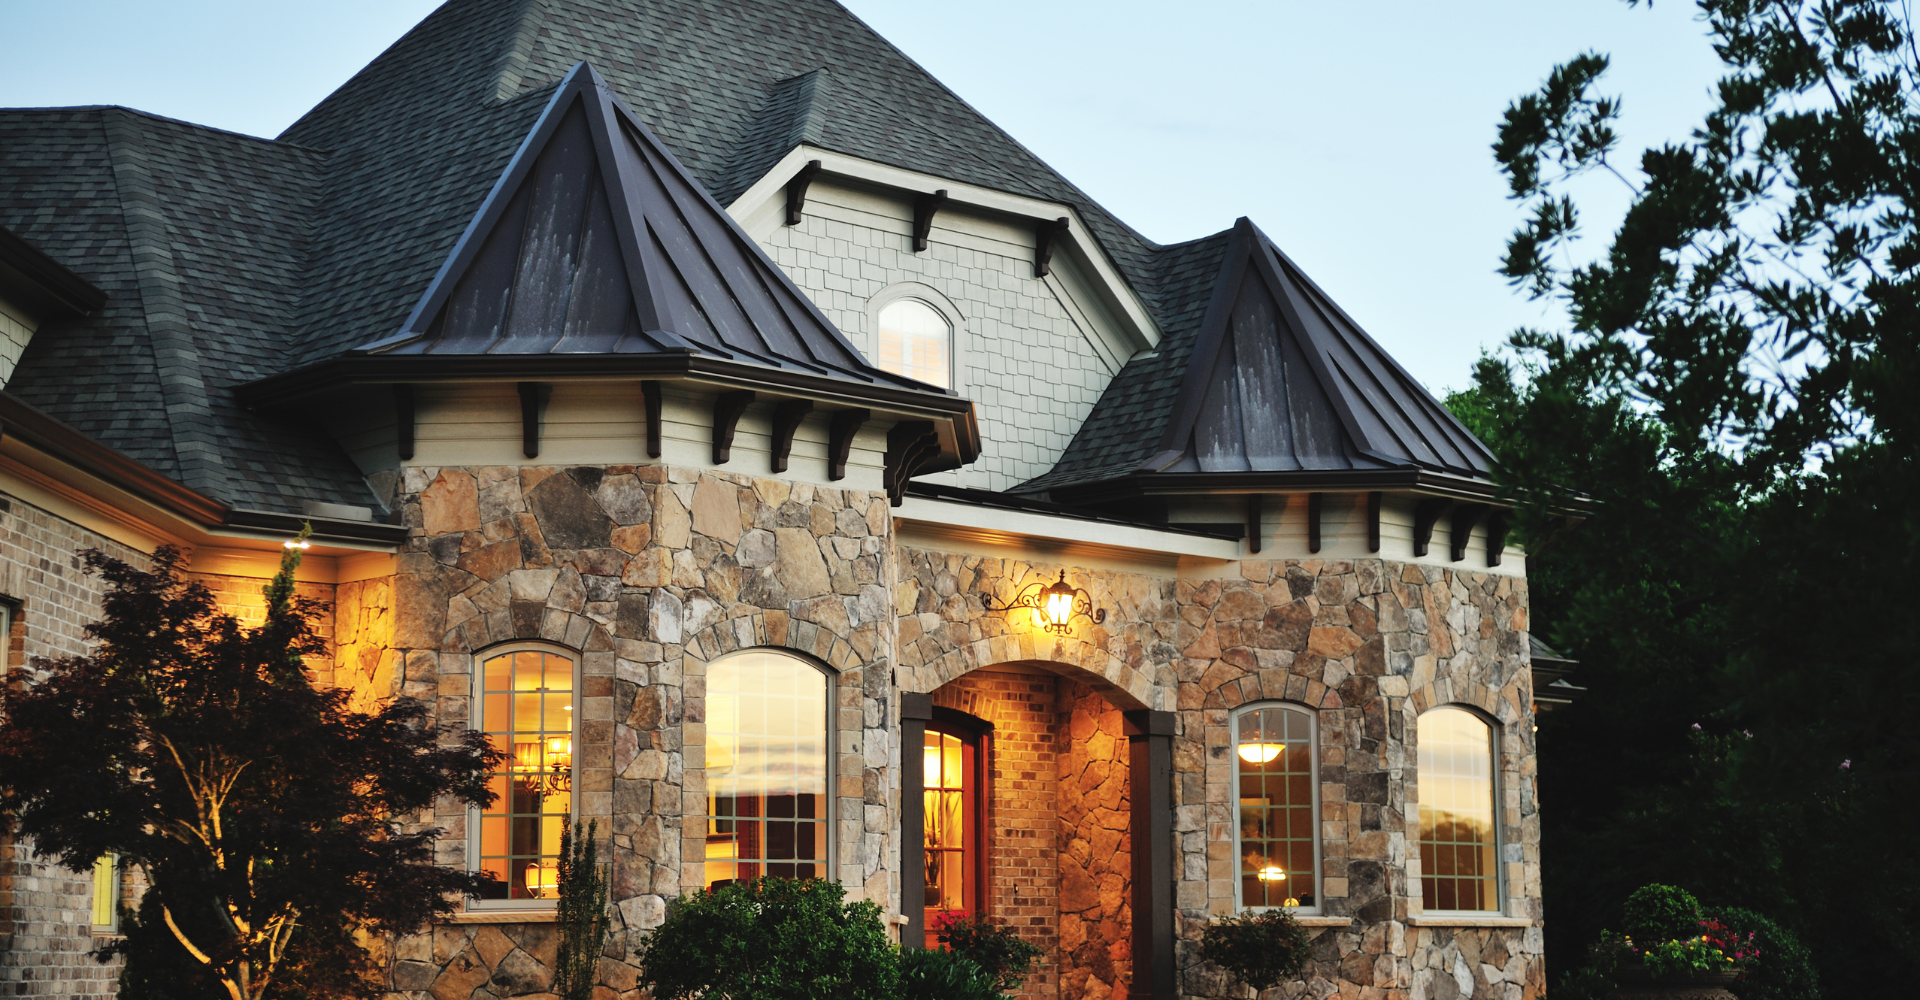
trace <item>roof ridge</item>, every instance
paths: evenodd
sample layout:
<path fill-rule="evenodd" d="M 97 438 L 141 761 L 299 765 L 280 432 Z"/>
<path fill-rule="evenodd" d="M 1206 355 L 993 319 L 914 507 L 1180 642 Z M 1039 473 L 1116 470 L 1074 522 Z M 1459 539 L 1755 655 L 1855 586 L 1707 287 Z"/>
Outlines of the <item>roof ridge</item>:
<path fill-rule="evenodd" d="M 147 327 L 180 478 L 189 485 L 217 496 L 225 496 L 226 470 L 221 448 L 212 432 L 214 419 L 200 365 L 199 350 L 180 290 L 180 281 L 164 214 L 137 124 L 124 109 L 111 109 L 100 116 L 116 190 L 120 201 L 143 316 Z"/>

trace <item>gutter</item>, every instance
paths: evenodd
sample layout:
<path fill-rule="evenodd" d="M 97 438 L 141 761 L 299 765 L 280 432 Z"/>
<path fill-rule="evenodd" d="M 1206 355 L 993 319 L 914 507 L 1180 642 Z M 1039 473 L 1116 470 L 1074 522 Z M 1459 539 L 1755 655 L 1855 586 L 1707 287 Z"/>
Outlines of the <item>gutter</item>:
<path fill-rule="evenodd" d="M 10 394 L 0 390 L 0 436 L 11 437 L 58 458 L 77 469 L 204 528 L 251 530 L 290 534 L 298 531 L 303 523 L 312 523 L 315 539 L 398 545 L 407 538 L 406 526 L 242 509 L 237 509 L 159 473 Z"/>

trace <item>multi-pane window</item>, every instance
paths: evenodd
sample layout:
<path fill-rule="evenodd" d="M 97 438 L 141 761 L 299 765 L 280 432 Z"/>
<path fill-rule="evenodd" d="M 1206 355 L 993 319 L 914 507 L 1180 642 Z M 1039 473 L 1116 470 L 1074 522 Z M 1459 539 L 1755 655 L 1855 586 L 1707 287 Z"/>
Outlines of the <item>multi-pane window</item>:
<path fill-rule="evenodd" d="M 1317 908 L 1318 862 L 1317 774 L 1313 715 L 1292 706 L 1270 705 L 1242 710 L 1235 717 L 1235 761 L 1238 804 L 1237 844 L 1241 906 L 1250 908 L 1277 907 Z"/>
<path fill-rule="evenodd" d="M 111 853 L 97 858 L 92 870 L 91 924 L 94 933 L 105 934 L 117 933 L 117 924 L 120 889 L 119 869 L 117 856 Z"/>
<path fill-rule="evenodd" d="M 508 756 L 503 770 L 490 776 L 489 785 L 497 799 L 478 813 L 479 831 L 476 865 L 491 881 L 482 899 L 523 901 L 556 898 L 560 839 L 571 819 L 575 725 L 575 658 L 550 649 L 522 648 L 484 657 L 479 676 L 479 706 L 475 723 L 492 745 Z"/>
<path fill-rule="evenodd" d="M 930 726 L 924 734 L 923 783 L 924 792 L 925 904 L 929 925 L 939 913 L 972 913 L 979 902 L 978 879 L 981 775 L 979 737 Z"/>
<path fill-rule="evenodd" d="M 707 681 L 705 766 L 707 794 L 705 882 L 708 886 L 763 877 L 828 877 L 828 679 L 821 670 L 792 655 L 755 649 L 726 657 L 708 666 Z"/>
<path fill-rule="evenodd" d="M 1418 724 L 1419 834 L 1424 909 L 1440 911 L 1499 911 L 1495 798 L 1491 727 L 1479 717 L 1465 709 L 1443 706 L 1421 715 Z"/>
<path fill-rule="evenodd" d="M 880 310 L 878 317 L 878 368 L 944 388 L 951 388 L 951 351 L 952 327 L 941 313 L 925 302 L 907 297 L 890 303 Z"/>

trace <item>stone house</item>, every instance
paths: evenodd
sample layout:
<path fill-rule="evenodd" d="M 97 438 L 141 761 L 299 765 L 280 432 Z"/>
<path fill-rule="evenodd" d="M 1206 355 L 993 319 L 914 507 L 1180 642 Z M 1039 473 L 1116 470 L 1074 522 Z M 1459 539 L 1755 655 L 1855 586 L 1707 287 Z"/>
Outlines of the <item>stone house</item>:
<path fill-rule="evenodd" d="M 881 906 L 903 946 L 923 947 L 946 914 L 986 913 L 1045 950 L 1026 997 L 1243 997 L 1244 990 L 1198 956 L 1198 936 L 1218 916 L 1288 906 L 1316 937 L 1306 994 L 1370 999 L 1535 998 L 1544 982 L 1525 554 L 1509 544 L 1485 449 L 1250 222 L 1169 247 L 1138 236 L 830 0 L 450 0 L 275 140 L 256 139 L 113 107 L 0 110 L 0 587 L 9 662 L 77 651 L 100 592 L 74 555 L 90 545 L 129 559 L 171 542 L 235 612 L 252 615 L 286 537 L 313 524 L 301 587 L 328 607 L 332 656 L 311 668 L 364 700 L 417 697 L 512 752 L 495 807 L 441 811 L 442 861 L 490 873 L 495 890 L 387 952 L 393 998 L 540 996 L 551 977 L 553 861 L 563 823 L 594 817 L 610 835 L 618 929 L 600 973 L 613 996 L 635 996 L 632 948 L 682 892 L 757 875 L 822 876 Z M 0 862 L 0 979 L 11 996 L 106 995 L 116 974 L 87 957 L 137 873 L 71 874 L 12 842 Z"/>

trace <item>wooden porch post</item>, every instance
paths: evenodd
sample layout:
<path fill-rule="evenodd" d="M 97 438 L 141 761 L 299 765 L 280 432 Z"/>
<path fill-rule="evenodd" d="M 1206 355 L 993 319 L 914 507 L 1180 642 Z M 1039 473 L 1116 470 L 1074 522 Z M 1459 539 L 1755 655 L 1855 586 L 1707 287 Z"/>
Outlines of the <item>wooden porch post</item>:
<path fill-rule="evenodd" d="M 926 724 L 932 718 L 933 710 L 930 694 L 902 692 L 901 697 L 901 848 L 901 913 L 907 919 L 901 930 L 901 945 L 905 948 L 924 948 L 926 939 L 924 920 L 925 897 L 924 766 L 923 746 Z"/>
<path fill-rule="evenodd" d="M 1171 711 L 1136 710 L 1123 713 L 1129 745 L 1132 926 L 1131 937 L 1133 969 L 1129 1000 L 1175 1000 L 1177 994 L 1174 941 L 1174 916 L 1172 770 L 1172 743 L 1176 719 Z"/>

